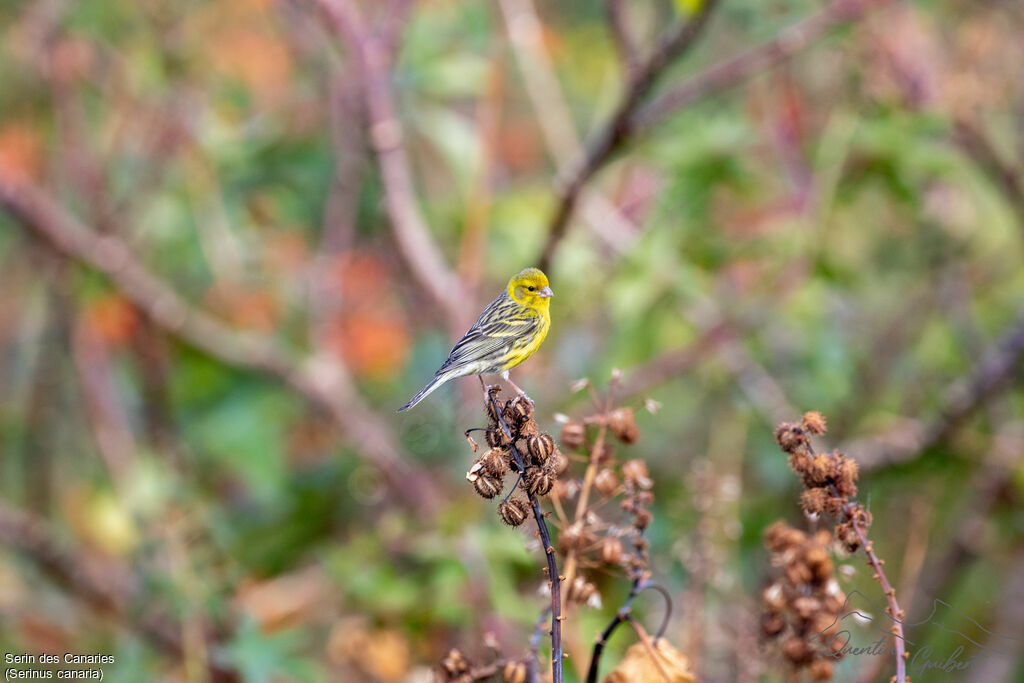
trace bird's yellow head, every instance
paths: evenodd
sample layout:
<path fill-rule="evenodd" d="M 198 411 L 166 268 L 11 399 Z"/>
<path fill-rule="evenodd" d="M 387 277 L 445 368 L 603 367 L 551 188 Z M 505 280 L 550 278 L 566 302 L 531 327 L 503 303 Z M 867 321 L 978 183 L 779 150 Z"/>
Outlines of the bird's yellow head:
<path fill-rule="evenodd" d="M 548 311 L 549 300 L 553 295 L 546 276 L 542 271 L 536 268 L 527 268 L 510 279 L 507 289 L 508 295 L 518 303 L 531 308 Z"/>

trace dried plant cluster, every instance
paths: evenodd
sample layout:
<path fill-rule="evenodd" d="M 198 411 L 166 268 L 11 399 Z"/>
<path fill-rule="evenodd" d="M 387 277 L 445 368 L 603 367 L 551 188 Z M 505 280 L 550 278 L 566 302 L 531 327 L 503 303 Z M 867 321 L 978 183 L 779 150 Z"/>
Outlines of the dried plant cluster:
<path fill-rule="evenodd" d="M 521 526 L 533 513 L 538 527 L 537 532 L 548 555 L 547 578 L 552 600 L 538 622 L 528 658 L 505 658 L 495 645 L 491 663 L 475 666 L 459 650 L 453 650 L 440 665 L 444 680 L 469 681 L 497 675 L 509 682 L 532 680 L 545 671 L 538 658 L 540 632 L 549 612 L 552 616 L 552 652 L 561 652 L 554 639 L 569 605 L 599 608 L 603 603 L 594 572 L 620 572 L 631 581 L 631 593 L 596 641 L 587 680 L 594 680 L 606 640 L 619 625 L 629 621 L 640 637 L 639 647 L 620 666 L 673 670 L 673 680 L 691 680 L 686 659 L 661 638 L 671 607 L 666 591 L 650 583 L 648 543 L 644 535 L 652 520 L 653 483 L 646 464 L 642 459 L 619 460 L 615 447 L 633 444 L 641 437 L 632 408 L 612 406 L 611 394 L 618 377 L 614 376 L 608 394 L 600 398 L 585 379 L 577 387 L 590 389 L 594 412 L 579 419 L 557 416 L 562 425 L 559 441 L 564 454 L 555 439 L 536 425 L 533 403 L 521 395 L 499 402 L 499 386 L 484 387 L 487 426 L 466 431 L 466 438 L 477 457 L 466 475 L 476 494 L 488 500 L 504 495 L 496 510 L 503 523 Z M 658 590 L 669 605 L 663 622 L 653 640 L 629 612 L 636 595 L 648 588 Z M 551 545 L 544 519 L 551 515 L 558 530 L 557 540 Z M 587 463 L 581 475 L 573 475 L 571 463 Z M 563 570 L 555 582 L 551 581 L 556 558 Z M 539 500 L 548 501 L 552 511 L 542 514 Z M 483 445 L 473 438 L 474 432 L 483 432 Z M 631 669 L 620 672 L 619 680 L 628 680 Z"/>
<path fill-rule="evenodd" d="M 801 503 L 805 512 L 810 515 L 825 513 L 841 518 L 835 529 L 835 535 L 849 552 L 854 552 L 862 545 L 855 527 L 866 533 L 872 522 L 870 513 L 859 503 L 852 500 L 857 494 L 858 467 L 855 461 L 837 451 L 827 454 L 814 453 L 810 440 L 811 435 L 820 435 L 826 432 L 826 421 L 819 412 L 807 412 L 799 424 L 783 423 L 776 428 L 775 439 L 782 449 L 789 454 L 789 466 L 801 477 L 805 489 L 801 495 Z"/>
<path fill-rule="evenodd" d="M 783 656 L 797 669 L 806 669 L 810 678 L 815 681 L 832 680 L 835 652 L 828 649 L 830 644 L 839 645 L 832 638 L 844 597 L 834 576 L 834 567 L 828 547 L 833 543 L 832 535 L 823 529 L 811 535 L 779 521 L 770 526 L 764 534 L 764 542 L 771 554 L 770 561 L 777 577 L 762 593 L 763 612 L 761 620 L 761 632 L 767 639 L 779 639 Z"/>
<path fill-rule="evenodd" d="M 467 478 L 477 494 L 486 499 L 493 499 L 504 491 L 506 478 L 511 474 L 517 479 L 513 487 L 498 505 L 498 513 L 503 522 L 511 526 L 520 526 L 531 513 L 530 496 L 542 497 L 548 495 L 562 473 L 568 468 L 568 460 L 558 449 L 552 436 L 541 431 L 535 422 L 533 404 L 523 396 L 508 399 L 503 406 L 496 400 L 501 388 L 497 384 L 485 388 L 488 425 L 482 429 L 488 449 L 475 460 L 467 474 Z M 474 430 L 469 430 L 466 437 L 475 453 L 481 448 L 470 435 Z M 522 459 L 522 471 L 513 452 L 513 444 Z"/>
<path fill-rule="evenodd" d="M 816 453 L 810 438 L 826 433 L 826 420 L 819 412 L 805 413 L 799 423 L 782 423 L 775 429 L 775 440 L 788 457 L 790 467 L 802 480 L 801 506 L 809 518 L 816 520 L 822 513 L 838 518 L 833 534 L 823 529 L 811 535 L 778 521 L 766 530 L 764 541 L 781 576 L 763 592 L 762 634 L 768 638 L 782 640 L 782 654 L 798 669 L 806 668 L 813 680 L 832 680 L 832 665 L 826 658 L 835 659 L 837 654 L 829 649 L 829 625 L 836 622 L 844 601 L 833 575 L 833 565 L 828 551 L 831 546 L 849 553 L 863 550 L 874 572 L 872 578 L 880 583 L 886 597 L 886 613 L 892 618 L 893 648 L 896 654 L 896 675 L 892 676 L 893 683 L 906 683 L 906 653 L 902 628 L 903 612 L 897 603 L 895 593 L 883 569 L 884 561 L 876 555 L 866 533 L 872 522 L 871 514 L 854 498 L 857 493 L 858 468 L 856 462 L 841 452 Z"/>
<path fill-rule="evenodd" d="M 649 577 L 647 543 L 643 535 L 653 519 L 649 508 L 653 502 L 653 483 L 644 460 L 634 459 L 619 462 L 609 435 L 623 445 L 634 444 L 640 436 L 633 410 L 627 407 L 609 408 L 607 399 L 604 408 L 579 420 L 565 420 L 560 435 L 561 445 L 577 459 L 586 459 L 587 465 L 582 477 L 568 477 L 559 483 L 552 496 L 561 530 L 558 539 L 558 548 L 564 557 L 570 602 L 601 606 L 595 585 L 582 573 L 585 568 L 621 567 L 629 579 L 642 583 Z M 616 506 L 607 504 L 618 499 L 618 509 L 625 513 L 625 518 L 613 514 Z M 571 514 L 566 512 L 566 503 L 572 503 Z"/>

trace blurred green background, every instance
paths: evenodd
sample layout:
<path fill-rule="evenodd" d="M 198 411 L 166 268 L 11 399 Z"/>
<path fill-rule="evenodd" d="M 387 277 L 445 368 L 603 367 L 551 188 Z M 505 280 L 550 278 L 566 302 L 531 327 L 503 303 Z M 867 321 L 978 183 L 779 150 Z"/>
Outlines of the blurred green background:
<path fill-rule="evenodd" d="M 398 490 L 365 455 L 375 439 L 309 402 L 288 382 L 194 348 L 144 316 L 124 288 L 60 252 L 6 211 L 0 217 L 0 651 L 114 653 L 107 681 L 208 680 L 210 662 L 247 680 L 421 681 L 452 646 L 487 662 L 484 632 L 493 632 L 507 655 L 522 654 L 545 598 L 537 593 L 542 559 L 528 531 L 508 530 L 462 480 L 472 458 L 461 431 L 482 423 L 475 378 L 456 381 L 407 414 L 394 411 L 429 378 L 461 330 L 437 305 L 397 250 L 352 56 L 312 3 L 263 0 L 87 2 L 13 0 L 0 7 L 0 182 L 32 183 L 97 233 L 116 236 L 195 308 L 310 357 L 346 367 L 363 408 L 392 439 L 382 447 L 423 477 Z M 551 262 L 553 328 L 543 348 L 513 376 L 537 401 L 539 422 L 557 434 L 554 414 L 585 415 L 590 399 L 569 384 L 586 376 L 602 391 L 615 367 L 624 373 L 620 403 L 637 408 L 642 440 L 622 455 L 646 459 L 656 483 L 651 567 L 677 603 L 669 635 L 706 681 L 790 680 L 777 651 L 757 644 L 758 596 L 769 572 L 760 534 L 776 518 L 802 526 L 798 483 L 771 438 L 774 424 L 814 408 L 829 417 L 829 441 L 863 462 L 860 499 L 875 515 L 873 538 L 912 622 L 926 617 L 932 598 L 941 598 L 977 622 L 959 624 L 977 639 L 1024 626 L 1022 512 L 1024 413 L 1020 358 L 1024 267 L 1024 8 L 1018 2 L 897 1 L 839 28 L 782 64 L 680 110 L 616 155 L 588 186 L 590 210 L 577 211 Z M 466 324 L 518 269 L 537 262 L 556 203 L 555 178 L 579 142 L 608 118 L 624 77 L 600 2 L 534 2 L 540 42 L 510 41 L 509 3 L 423 0 L 400 21 L 391 83 L 420 209 L 440 250 L 466 287 Z M 733 1 L 718 7 L 693 51 L 667 68 L 664 85 L 701 72 L 822 7 L 808 0 Z M 629 587 L 621 576 L 595 571 L 604 607 L 574 609 L 567 623 L 570 681 Z M 942 421 L 960 387 L 1000 348 L 998 383 L 922 449 L 918 430 Z M 626 17 L 641 50 L 700 3 L 627 2 Z M 23 524 L 23 513 L 68 554 L 66 565 L 95 579 L 61 576 Z M 890 665 L 853 657 L 837 668 L 837 680 L 889 680 Z M 170 654 L 144 625 L 148 610 L 159 610 L 184 654 Z M 943 653 L 960 643 L 940 628 L 925 624 L 907 637 Z M 882 598 L 859 556 L 842 586 Z M 385 27 L 394 17 L 385 3 L 365 3 L 366 22 Z M 82 582 L 108 583 L 115 609 L 82 593 Z M 625 629 L 612 640 L 606 671 L 636 637 Z M 1005 680 L 1022 680 L 1019 648 L 1002 658 Z M 440 509 L 423 515 L 414 491 L 441 492 Z M 980 680 L 982 652 L 970 669 L 925 680 Z M 662 607 L 645 596 L 637 612 L 654 629 Z M 655 414 L 640 410 L 646 397 L 662 404 Z"/>

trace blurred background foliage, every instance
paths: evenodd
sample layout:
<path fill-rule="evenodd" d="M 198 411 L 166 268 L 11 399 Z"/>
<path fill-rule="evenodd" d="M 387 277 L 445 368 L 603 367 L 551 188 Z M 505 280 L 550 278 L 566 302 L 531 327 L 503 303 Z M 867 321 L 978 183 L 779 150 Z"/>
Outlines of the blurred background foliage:
<path fill-rule="evenodd" d="M 136 577 L 128 612 L 159 603 L 180 624 L 185 657 L 166 657 L 139 629 L 105 616 L 9 546 L 0 551 L 0 648 L 8 652 L 113 652 L 108 681 L 203 680 L 205 658 L 238 670 L 245 680 L 417 680 L 454 645 L 481 657 L 488 630 L 513 655 L 524 648 L 540 608 L 540 557 L 528 532 L 509 531 L 461 480 L 471 458 L 461 430 L 482 422 L 475 380 L 460 380 L 407 414 L 393 411 L 430 377 L 456 334 L 396 250 L 351 61 L 309 3 L 262 0 L 87 2 L 13 0 L 0 6 L 0 176 L 38 184 L 98 233 L 117 235 L 186 299 L 238 329 L 272 336 L 294 348 L 345 362 L 363 398 L 445 496 L 436 516 L 415 515 L 373 466 L 357 457 L 364 447 L 286 385 L 188 347 L 152 323 L 109 280 L 57 253 L 5 213 L 0 216 L 0 486 L 5 505 L 31 511 L 82 556 L 129 567 Z M 602 226 L 576 216 L 552 260 L 553 328 L 542 350 L 516 374 L 552 430 L 556 411 L 579 416 L 589 398 L 567 388 L 579 376 L 602 388 L 615 367 L 634 390 L 620 401 L 639 408 L 649 396 L 662 410 L 639 416 L 642 439 L 629 453 L 648 462 L 657 486 L 651 553 L 655 575 L 677 598 L 670 634 L 706 680 L 783 680 L 786 671 L 772 651 L 756 648 L 757 599 L 767 570 L 760 534 L 777 517 L 799 524 L 798 483 L 770 438 L 776 422 L 812 408 L 828 415 L 834 444 L 894 433 L 940 417 L 950 385 L 968 376 L 1019 317 L 1024 293 L 1024 13 L 1019 2 L 894 1 L 736 88 L 689 105 L 616 156 L 590 186 L 627 220 Z M 536 261 L 555 205 L 554 177 L 569 160 L 549 146 L 533 105 L 498 3 L 423 0 L 402 26 L 392 80 L 419 201 L 435 241 L 469 286 L 468 319 L 519 269 Z M 935 596 L 991 629 L 1020 622 L 1024 606 L 1003 591 L 1024 564 L 1021 505 L 1024 403 L 1018 357 L 1000 390 L 938 443 L 864 472 L 861 499 L 875 515 L 874 537 L 913 620 Z M 622 70 L 599 2 L 537 2 L 542 44 L 576 130 L 583 136 L 608 115 L 622 87 Z M 668 69 L 666 81 L 683 78 L 776 33 L 821 5 L 809 0 L 723 2 L 691 54 Z M 571 672 L 629 587 L 621 577 L 596 575 L 605 607 L 573 611 L 568 622 Z M 628 2 L 628 19 L 640 45 L 700 3 Z M 954 636 L 926 625 L 909 638 L 950 650 Z M 879 594 L 858 558 L 844 588 Z M 870 666 L 852 657 L 837 671 L 839 680 L 856 680 Z M 696 357 L 682 368 L 658 363 L 688 348 Z M 613 661 L 631 642 L 622 632 L 610 644 Z M 656 623 L 661 608 L 641 601 L 643 619 Z M 995 152 L 1003 173 L 978 149 L 978 138 Z M 631 385 L 647 367 L 656 379 Z"/>

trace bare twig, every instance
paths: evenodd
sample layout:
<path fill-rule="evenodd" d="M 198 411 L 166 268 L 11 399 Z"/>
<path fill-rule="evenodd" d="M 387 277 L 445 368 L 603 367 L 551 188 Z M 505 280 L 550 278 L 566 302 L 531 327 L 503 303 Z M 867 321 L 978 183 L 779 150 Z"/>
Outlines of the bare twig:
<path fill-rule="evenodd" d="M 942 394 L 941 407 L 936 416 L 927 424 L 912 423 L 898 427 L 881 435 L 860 440 L 844 445 L 843 450 L 858 453 L 858 462 L 862 470 L 869 470 L 911 460 L 944 441 L 952 434 L 980 407 L 996 394 L 1012 377 L 1024 355 L 1024 314 L 1017 320 L 988 351 L 984 353 L 966 375 L 955 380 Z"/>
<path fill-rule="evenodd" d="M 557 182 L 558 201 L 556 210 L 549 223 L 547 240 L 539 259 L 540 268 L 546 269 L 550 264 L 556 247 L 565 234 L 571 217 L 585 184 L 633 135 L 633 117 L 668 66 L 687 51 L 700 36 L 718 0 L 707 0 L 688 21 L 678 23 L 664 33 L 651 53 L 630 75 L 626 88 L 608 120 L 590 137 L 581 156 L 568 166 L 568 173 L 560 173 Z"/>
<path fill-rule="evenodd" d="M 905 614 L 897 602 L 896 593 L 883 568 L 884 563 L 874 551 L 873 545 L 860 521 L 860 506 L 841 496 L 835 484 L 829 482 L 828 487 L 833 497 L 843 501 L 841 507 L 844 517 L 851 525 L 874 573 L 873 578 L 878 581 L 883 590 L 893 624 L 892 630 L 896 663 L 896 683 L 906 683 L 906 644 L 904 639 L 903 622 Z M 806 443 L 807 452 L 814 457 L 815 451 L 808 436 Z"/>
<path fill-rule="evenodd" d="M 605 0 L 605 9 L 607 20 L 612 37 L 620 59 L 626 70 L 627 74 L 632 72 L 637 68 L 638 48 L 631 34 L 628 23 L 626 3 L 622 0 Z"/>
<path fill-rule="evenodd" d="M 972 123 L 962 119 L 955 122 L 953 140 L 979 168 L 991 178 L 1002 193 L 1014 212 L 1021 229 L 1024 229 L 1024 172 L 1005 161 L 983 132 Z"/>
<path fill-rule="evenodd" d="M 545 555 L 551 596 L 551 638 L 552 658 L 551 663 L 552 683 L 563 683 L 562 617 L 561 598 L 561 583 L 563 579 L 559 574 L 553 546 L 543 511 L 536 496 L 527 493 Z M 497 419 L 509 442 L 509 448 L 520 473 L 525 472 L 525 461 L 518 449 L 494 395 L 489 393 L 485 386 L 484 391 L 485 399 L 490 401 Z"/>
<path fill-rule="evenodd" d="M 59 252 L 102 273 L 156 325 L 186 343 L 228 364 L 276 377 L 308 400 L 324 409 L 346 433 L 362 457 L 381 469 L 407 505 L 424 511 L 434 509 L 438 499 L 431 477 L 400 457 L 402 450 L 394 439 L 390 427 L 371 411 L 358 394 L 346 369 L 338 360 L 318 357 L 303 359 L 296 358 L 272 339 L 251 333 L 235 331 L 205 312 L 191 306 L 168 284 L 150 272 L 120 239 L 112 235 L 100 236 L 68 213 L 41 189 L 26 182 L 0 178 L 0 205 Z"/>
<path fill-rule="evenodd" d="M 466 311 L 473 308 L 466 305 L 467 293 L 461 279 L 448 266 L 440 249 L 434 240 L 418 205 L 402 129 L 391 88 L 390 57 L 388 45 L 367 26 L 358 7 L 350 0 L 316 0 L 329 19 L 332 27 L 347 43 L 358 66 L 368 117 L 370 141 L 380 167 L 387 207 L 398 248 L 419 286 L 431 296 L 435 304 L 446 313 L 453 328 L 464 328 Z"/>
<path fill-rule="evenodd" d="M 819 11 L 784 29 L 772 39 L 717 64 L 677 85 L 638 111 L 630 123 L 631 129 L 638 134 L 648 131 L 682 108 L 708 96 L 735 86 L 748 78 L 785 61 L 822 38 L 832 29 L 860 18 L 871 8 L 888 4 L 892 0 L 833 0 Z"/>

